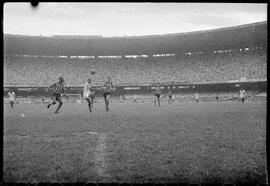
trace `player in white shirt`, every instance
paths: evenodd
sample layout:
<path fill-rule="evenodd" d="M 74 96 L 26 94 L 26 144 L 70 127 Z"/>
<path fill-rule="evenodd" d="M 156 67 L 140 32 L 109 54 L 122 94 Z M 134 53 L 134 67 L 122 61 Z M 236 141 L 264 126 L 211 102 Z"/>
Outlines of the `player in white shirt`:
<path fill-rule="evenodd" d="M 240 95 L 240 99 L 243 104 L 245 100 L 245 90 L 244 89 L 240 89 L 239 93 Z"/>
<path fill-rule="evenodd" d="M 92 111 L 94 99 L 94 93 L 95 92 L 91 91 L 91 79 L 89 78 L 85 83 L 84 85 L 83 98 L 85 98 L 88 104 L 89 110 L 91 113 Z"/>
<path fill-rule="evenodd" d="M 198 103 L 199 99 L 199 96 L 197 92 L 196 91 L 195 96 L 196 103 Z"/>
<path fill-rule="evenodd" d="M 172 95 L 172 101 L 173 103 L 176 97 L 175 95 Z"/>
<path fill-rule="evenodd" d="M 9 102 L 11 106 L 11 108 L 14 108 L 15 100 L 15 94 L 11 89 L 8 93 Z"/>

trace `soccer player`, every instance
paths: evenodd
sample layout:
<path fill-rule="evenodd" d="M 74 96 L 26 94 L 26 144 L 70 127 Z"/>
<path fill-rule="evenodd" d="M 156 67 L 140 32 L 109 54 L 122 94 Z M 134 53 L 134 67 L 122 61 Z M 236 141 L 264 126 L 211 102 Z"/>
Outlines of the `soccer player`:
<path fill-rule="evenodd" d="M 134 103 L 137 103 L 137 95 L 134 95 Z"/>
<path fill-rule="evenodd" d="M 51 100 L 47 106 L 48 110 L 49 109 L 51 105 L 55 105 L 57 100 L 59 103 L 59 104 L 55 112 L 57 114 L 59 110 L 63 104 L 63 101 L 62 96 L 65 95 L 64 82 L 65 82 L 63 77 L 59 77 L 59 81 L 57 82 L 56 82 L 50 86 L 49 85 L 48 92 L 52 92 Z"/>
<path fill-rule="evenodd" d="M 199 96 L 197 92 L 195 94 L 195 100 L 197 104 L 199 100 Z"/>
<path fill-rule="evenodd" d="M 169 100 L 168 98 L 168 103 L 171 104 L 173 102 L 172 98 L 172 94 L 171 90 L 169 90 L 168 94 Z"/>
<path fill-rule="evenodd" d="M 113 93 L 113 86 L 111 77 L 107 77 L 107 81 L 105 83 L 104 87 L 104 91 L 103 95 L 105 103 L 105 111 L 109 111 L 109 105 L 110 95 L 112 91 Z"/>
<path fill-rule="evenodd" d="M 245 91 L 242 87 L 239 92 L 240 96 L 240 99 L 243 104 L 245 100 Z"/>
<path fill-rule="evenodd" d="M 161 90 L 159 84 L 158 84 L 154 91 L 155 98 L 154 103 L 156 107 L 156 102 L 158 102 L 158 106 L 160 107 L 160 98 Z"/>
<path fill-rule="evenodd" d="M 11 108 L 14 108 L 15 100 L 15 94 L 10 88 L 10 91 L 8 93 L 9 101 L 10 106 L 11 104 Z"/>
<path fill-rule="evenodd" d="M 173 103 L 176 97 L 175 95 L 172 95 L 172 101 Z"/>
<path fill-rule="evenodd" d="M 89 78 L 85 83 L 84 85 L 83 96 L 86 100 L 88 104 L 89 110 L 91 113 L 92 111 L 94 99 L 94 93 L 95 92 L 91 91 L 91 79 Z"/>

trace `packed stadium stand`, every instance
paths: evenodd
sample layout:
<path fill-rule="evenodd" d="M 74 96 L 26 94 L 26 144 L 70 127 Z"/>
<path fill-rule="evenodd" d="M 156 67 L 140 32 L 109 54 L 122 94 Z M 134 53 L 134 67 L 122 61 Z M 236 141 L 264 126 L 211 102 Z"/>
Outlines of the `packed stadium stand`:
<path fill-rule="evenodd" d="M 267 56 L 266 47 L 266 22 L 249 25 L 202 32 L 197 32 L 182 34 L 141 37 L 105 38 L 77 37 L 73 38 L 56 36 L 52 37 L 21 36 L 5 35 L 4 46 L 4 85 L 47 85 L 57 80 L 59 76 L 63 76 L 68 85 L 76 85 L 81 86 L 86 79 L 90 77 L 90 70 L 94 68 L 98 73 L 93 77 L 95 84 L 101 84 L 105 80 L 107 76 L 111 76 L 115 85 L 139 85 L 157 83 L 200 83 L 223 82 L 244 79 L 250 80 L 255 79 L 262 78 L 266 79 Z M 71 56 L 95 56 L 92 58 L 74 58 Z M 153 54 L 165 54 L 173 54 L 173 55 L 158 57 Z M 127 54 L 137 55 L 137 58 L 126 58 Z M 102 58 L 102 56 L 111 56 L 115 56 L 111 58 Z M 46 57 L 42 55 L 51 55 Z"/>
<path fill-rule="evenodd" d="M 249 79 L 266 78 L 266 54 L 259 51 L 254 51 L 248 52 L 244 51 L 224 54 L 204 54 L 192 56 L 187 55 L 179 59 L 175 57 L 167 57 L 160 59 L 155 58 L 149 59 L 62 59 L 29 58 L 21 57 L 6 57 L 4 65 L 4 80 L 5 84 L 34 85 L 46 85 L 57 80 L 61 74 L 66 80 L 68 85 L 82 85 L 87 78 L 91 77 L 90 72 L 92 68 L 96 69 L 97 73 L 93 78 L 97 84 L 103 83 L 107 76 L 111 76 L 115 83 L 121 85 L 130 84 L 148 84 L 160 82 L 160 83 L 181 82 L 189 83 L 196 82 L 202 83 L 213 82 L 219 82 L 239 79 L 244 78 Z"/>

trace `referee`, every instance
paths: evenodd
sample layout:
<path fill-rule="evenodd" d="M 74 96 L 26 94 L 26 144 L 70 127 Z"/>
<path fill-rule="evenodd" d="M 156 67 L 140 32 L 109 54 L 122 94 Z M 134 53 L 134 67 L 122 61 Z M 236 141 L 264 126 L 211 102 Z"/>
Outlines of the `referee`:
<path fill-rule="evenodd" d="M 49 85 L 48 92 L 52 92 L 51 100 L 49 104 L 47 105 L 47 109 L 49 109 L 51 105 L 55 105 L 57 100 L 59 103 L 59 104 L 55 112 L 57 114 L 63 104 L 63 101 L 62 96 L 65 95 L 64 82 L 65 82 L 63 77 L 59 77 L 59 81 L 57 82 L 56 82 L 50 86 Z"/>

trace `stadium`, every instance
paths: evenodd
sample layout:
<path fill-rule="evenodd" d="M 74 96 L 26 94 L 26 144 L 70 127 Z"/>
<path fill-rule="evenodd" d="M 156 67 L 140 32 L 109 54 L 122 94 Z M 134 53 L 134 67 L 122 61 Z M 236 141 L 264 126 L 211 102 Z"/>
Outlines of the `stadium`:
<path fill-rule="evenodd" d="M 4 182 L 83 182 L 124 183 L 214 183 L 218 184 L 233 183 L 237 184 L 256 183 L 265 183 L 267 178 L 266 169 L 266 98 L 267 76 L 267 21 L 249 24 L 204 31 L 146 36 L 109 37 L 95 36 L 29 36 L 4 34 L 4 99 L 6 103 L 4 107 L 4 162 L 3 170 Z M 59 76 L 64 76 L 66 83 L 66 92 L 71 99 L 66 100 L 59 114 L 55 115 L 52 110 L 46 109 L 46 102 L 50 100 L 50 95 L 47 91 L 48 85 L 58 80 Z M 87 105 L 82 97 L 84 82 L 89 76 L 92 80 L 96 96 L 93 113 L 89 114 Z M 110 105 L 111 110 L 105 113 L 101 88 L 107 76 L 111 77 L 115 88 Z M 161 107 L 154 107 L 152 91 L 158 83 L 162 88 Z M 11 88 L 16 93 L 15 110 L 10 107 L 6 96 Z M 240 87 L 246 91 L 246 101 L 244 105 L 238 100 Z M 175 96 L 174 104 L 168 104 L 166 95 L 169 89 Z M 199 93 L 199 103 L 194 102 L 194 92 Z M 138 95 L 138 103 L 133 103 L 133 95 Z M 96 75 L 90 75 L 91 68 L 96 70 Z M 122 100 L 123 94 L 128 99 Z"/>

